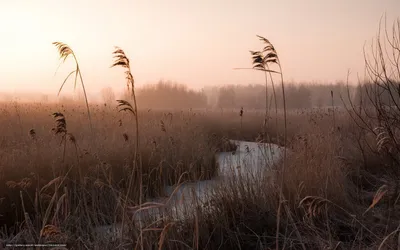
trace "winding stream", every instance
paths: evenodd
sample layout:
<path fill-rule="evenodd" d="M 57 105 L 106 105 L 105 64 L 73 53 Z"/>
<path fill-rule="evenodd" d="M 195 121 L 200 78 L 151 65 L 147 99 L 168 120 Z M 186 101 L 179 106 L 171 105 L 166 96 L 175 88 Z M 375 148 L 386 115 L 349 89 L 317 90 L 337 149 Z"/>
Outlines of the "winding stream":
<path fill-rule="evenodd" d="M 270 177 L 272 182 L 275 178 L 274 163 L 280 160 L 283 154 L 284 148 L 274 144 L 230 140 L 238 146 L 235 152 L 223 152 L 217 153 L 215 157 L 218 165 L 218 174 L 213 179 L 181 184 L 177 186 L 166 186 L 165 191 L 168 197 L 165 197 L 153 199 L 144 204 L 145 210 L 132 212 L 134 219 L 138 221 L 141 216 L 154 216 L 160 219 L 166 211 L 176 219 L 178 220 L 183 218 L 187 215 L 193 214 L 194 204 L 207 202 L 213 190 L 220 184 L 230 178 L 236 178 L 239 176 L 242 178 L 255 178 L 266 174 Z M 108 225 L 99 227 L 95 230 L 103 237 L 116 237 L 120 231 L 120 224 L 115 225 Z"/>

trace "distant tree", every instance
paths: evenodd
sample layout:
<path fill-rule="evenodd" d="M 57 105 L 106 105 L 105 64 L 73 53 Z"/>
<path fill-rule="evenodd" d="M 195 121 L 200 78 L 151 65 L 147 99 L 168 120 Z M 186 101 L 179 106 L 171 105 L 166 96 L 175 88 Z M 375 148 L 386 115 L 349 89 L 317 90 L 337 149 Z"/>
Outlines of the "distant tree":
<path fill-rule="evenodd" d="M 218 102 L 218 95 L 219 89 L 217 86 L 213 86 L 211 87 L 205 87 L 203 92 L 206 96 L 207 100 L 207 104 L 208 106 L 213 108 L 217 108 Z"/>
<path fill-rule="evenodd" d="M 297 92 L 297 107 L 300 108 L 310 108 L 312 107 L 311 98 L 311 92 L 310 88 L 303 84 L 302 84 L 298 87 Z"/>
<path fill-rule="evenodd" d="M 233 86 L 224 86 L 219 89 L 218 104 L 219 107 L 222 108 L 234 108 L 236 105 L 236 95 L 235 90 Z"/>
<path fill-rule="evenodd" d="M 186 85 L 163 81 L 159 81 L 157 84 L 153 84 L 147 85 L 139 89 L 138 90 L 137 98 L 139 107 L 152 108 L 171 108 L 175 109 L 190 108 L 207 108 L 207 97 L 204 91 L 196 91 L 188 89 Z"/>

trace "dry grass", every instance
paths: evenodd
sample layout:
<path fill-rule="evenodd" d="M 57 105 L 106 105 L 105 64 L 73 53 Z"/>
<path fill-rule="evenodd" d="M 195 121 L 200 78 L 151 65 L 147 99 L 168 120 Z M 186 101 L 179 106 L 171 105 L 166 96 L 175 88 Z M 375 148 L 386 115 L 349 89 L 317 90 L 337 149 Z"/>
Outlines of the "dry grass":
<path fill-rule="evenodd" d="M 47 242 L 54 240 L 73 243 L 76 248 L 86 247 L 94 249 L 135 246 L 140 234 L 131 228 L 127 233 L 129 237 L 110 241 L 96 237 L 94 231 L 95 226 L 111 223 L 121 220 L 120 202 L 126 192 L 129 173 L 132 165 L 135 133 L 131 128 L 132 118 L 103 105 L 92 105 L 93 137 L 88 126 L 80 124 L 85 116 L 85 106 L 62 106 L 58 104 L 18 104 L 22 131 L 14 125 L 20 121 L 11 104 L 3 103 L 0 109 L 4 115 L 0 122 L 2 129 L 0 136 L 2 148 L 1 159 L 2 196 L 7 198 L 0 206 L 1 222 L 7 225 L 8 238 L 14 232 L 14 240 L 22 239 Z M 285 208 L 282 212 L 279 241 L 281 247 L 296 249 L 304 245 L 307 249 L 329 247 L 339 249 L 356 247 L 367 248 L 381 243 L 385 236 L 396 230 L 393 218 L 397 218 L 395 204 L 391 200 L 396 194 L 396 181 L 378 170 L 383 162 L 391 162 L 384 155 L 374 153 L 377 149 L 375 138 L 371 135 L 362 134 L 360 143 L 355 139 L 360 138 L 360 130 L 345 112 L 335 112 L 336 128 L 332 131 L 332 114 L 326 110 L 306 111 L 288 114 L 288 146 L 293 153 L 288 156 L 283 193 L 287 200 Z M 143 163 L 143 199 L 162 195 L 163 186 L 183 180 L 210 179 L 215 173 L 214 153 L 226 149 L 225 138 L 229 138 L 255 141 L 262 138 L 264 112 L 245 111 L 241 117 L 239 110 L 219 112 L 185 110 L 170 112 L 139 110 L 141 133 L 140 147 Z M 156 222 L 150 221 L 142 232 L 144 249 L 156 246 L 165 249 L 215 249 L 221 248 L 264 249 L 275 247 L 276 213 L 279 202 L 279 190 L 261 177 L 251 182 L 238 185 L 237 180 L 217 189 L 209 206 L 204 209 L 199 208 L 193 219 L 178 223 L 168 219 Z M 51 114 L 55 110 L 62 112 L 66 119 L 68 132 L 74 135 L 78 156 L 73 143 L 67 140 L 65 154 L 59 138 L 52 130 L 55 124 Z M 278 128 L 270 127 L 269 133 L 271 137 L 277 134 L 283 137 L 281 114 L 278 118 Z M 130 203 L 133 207 L 139 204 L 139 185 L 133 182 L 135 192 Z M 378 201 L 375 192 L 383 185 L 387 185 L 387 190 Z M 65 184 L 60 187 L 60 179 L 66 175 Z M 41 233 L 52 227 L 55 233 Z M 393 233 L 383 244 L 391 243 Z M 377 202 L 367 211 L 375 198 Z M 48 211 L 52 198 L 54 206 Z M 73 169 L 66 176 L 67 169 Z M 82 203 L 84 195 L 87 204 Z M 32 128 L 36 134 L 32 138 Z M 80 179 L 78 169 L 82 170 Z"/>
<path fill-rule="evenodd" d="M 277 64 L 281 78 L 283 110 L 275 109 L 275 115 L 269 113 L 267 92 L 265 97 L 267 108 L 261 112 L 244 109 L 215 111 L 195 110 L 155 111 L 138 109 L 133 79 L 128 59 L 120 48 L 116 48 L 114 66 L 124 66 L 134 105 L 124 100 L 118 100 L 120 110 L 129 111 L 134 116 L 124 116 L 109 106 L 92 105 L 91 131 L 82 122 L 85 108 L 79 105 L 2 103 L 0 107 L 0 144 L 1 148 L 0 183 L 0 211 L 1 239 L 8 243 L 67 243 L 69 249 L 315 249 L 398 249 L 400 245 L 399 227 L 400 211 L 399 154 L 400 108 L 398 102 L 400 43 L 400 21 L 394 23 L 392 37 L 386 33 L 386 39 L 393 53 L 388 53 L 378 34 L 374 60 L 365 60 L 372 87 L 365 87 L 368 105 L 364 106 L 364 96 L 359 96 L 360 103 L 348 102 L 345 109 L 312 109 L 289 112 L 286 107 L 282 70 L 274 47 L 267 39 L 260 37 L 266 47 L 262 52 L 252 52 L 254 69 L 270 73 L 269 64 Z M 276 173 L 259 174 L 250 178 L 235 177 L 229 178 L 215 189 L 204 203 L 197 199 L 183 207 L 185 217 L 179 220 L 174 219 L 172 212 L 163 202 L 142 202 L 149 198 L 164 196 L 164 186 L 212 178 L 216 173 L 215 152 L 234 150 L 227 139 L 233 139 L 282 143 L 286 146 L 283 159 L 274 165 Z M 116 237 L 109 238 L 98 235 L 97 227 L 122 221 Z M 62 59 L 74 54 L 66 44 L 56 43 Z M 126 209 L 147 214 L 137 222 L 126 213 Z M 149 209 L 163 209 L 163 217 L 151 215 Z M 330 97 L 333 107 L 336 94 L 331 89 Z M 79 65 L 70 75 L 80 75 Z M 276 123 L 266 123 L 269 118 Z"/>

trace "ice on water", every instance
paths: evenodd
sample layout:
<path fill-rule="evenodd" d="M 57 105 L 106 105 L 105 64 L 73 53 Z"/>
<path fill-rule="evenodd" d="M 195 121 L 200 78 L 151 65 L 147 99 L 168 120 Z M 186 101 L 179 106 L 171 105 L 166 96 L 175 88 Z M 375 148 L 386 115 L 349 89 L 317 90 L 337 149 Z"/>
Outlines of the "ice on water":
<path fill-rule="evenodd" d="M 207 201 L 215 187 L 227 178 L 241 176 L 250 178 L 260 176 L 262 174 L 274 172 L 273 167 L 276 162 L 280 160 L 283 153 L 284 148 L 274 144 L 251 142 L 230 140 L 238 146 L 235 152 L 225 152 L 217 153 L 215 157 L 218 167 L 218 174 L 213 179 L 181 184 L 177 186 L 165 186 L 165 193 L 169 196 L 148 200 L 157 205 L 134 214 L 134 219 L 137 220 L 149 215 L 154 217 L 161 218 L 166 211 L 176 219 L 181 219 L 188 215 L 192 214 L 195 204 L 201 204 Z M 119 231 L 114 228 L 119 226 L 110 225 L 101 227 L 100 231 L 106 230 L 112 232 Z"/>

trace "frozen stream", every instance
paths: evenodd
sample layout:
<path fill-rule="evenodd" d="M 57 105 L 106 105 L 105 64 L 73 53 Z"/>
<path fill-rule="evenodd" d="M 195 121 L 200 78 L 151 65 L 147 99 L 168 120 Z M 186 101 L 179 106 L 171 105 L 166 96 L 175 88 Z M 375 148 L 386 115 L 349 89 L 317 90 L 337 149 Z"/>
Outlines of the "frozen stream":
<path fill-rule="evenodd" d="M 164 190 L 169 197 L 150 200 L 144 206 L 150 206 L 142 211 L 134 213 L 134 219 L 138 219 L 146 213 L 158 217 L 163 217 L 163 211 L 169 210 L 168 214 L 172 215 L 175 219 L 183 218 L 192 211 L 193 205 L 197 202 L 201 203 L 206 202 L 212 191 L 217 185 L 222 183 L 229 178 L 241 176 L 241 178 L 255 178 L 265 174 L 270 175 L 273 181 L 275 172 L 272 166 L 276 162 L 282 158 L 284 148 L 274 144 L 239 141 L 230 141 L 238 146 L 235 152 L 222 152 L 216 154 L 216 160 L 218 164 L 218 175 L 210 180 L 206 180 L 189 183 L 184 183 L 176 187 L 168 186 Z M 108 225 L 99 227 L 96 230 L 99 234 L 108 237 L 115 237 L 120 231 L 120 225 Z"/>

